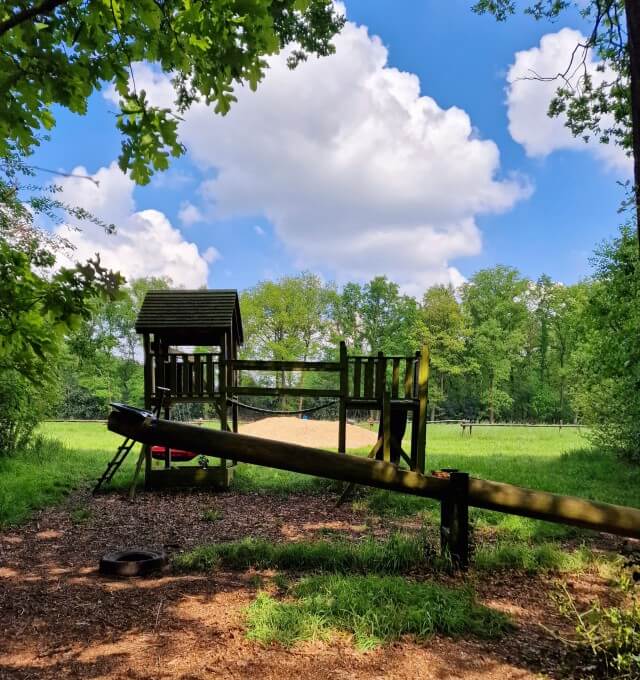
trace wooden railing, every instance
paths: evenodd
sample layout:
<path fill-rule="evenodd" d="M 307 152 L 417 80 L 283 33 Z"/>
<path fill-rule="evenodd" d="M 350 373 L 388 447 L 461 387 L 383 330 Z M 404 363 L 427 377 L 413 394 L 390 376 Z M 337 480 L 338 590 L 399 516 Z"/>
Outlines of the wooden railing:
<path fill-rule="evenodd" d="M 165 387 L 171 390 L 171 398 L 178 401 L 183 400 L 208 401 L 218 397 L 220 393 L 221 375 L 221 363 L 219 354 L 207 353 L 178 353 L 164 356 L 149 355 L 152 379 L 151 395 L 154 399 L 157 392 L 156 387 Z"/>
<path fill-rule="evenodd" d="M 386 356 L 380 353 L 376 356 L 348 356 L 348 363 L 349 387 L 348 400 L 380 400 L 385 391 L 389 390 L 391 399 L 403 399 L 412 400 L 417 398 L 417 373 L 420 354 L 408 357 L 402 356 Z"/>
<path fill-rule="evenodd" d="M 220 397 L 223 391 L 229 396 L 282 396 L 344 398 L 349 402 L 370 402 L 380 400 L 384 392 L 388 390 L 391 399 L 418 400 L 418 370 L 420 353 L 410 356 L 386 356 L 381 353 L 373 356 L 350 356 L 337 362 L 327 361 L 300 361 L 222 360 L 219 354 L 209 353 L 173 353 L 166 356 L 150 355 L 152 383 L 151 396 L 155 398 L 158 386 L 170 389 L 172 399 L 204 401 Z M 234 373 L 252 371 L 282 373 L 289 372 L 322 372 L 339 374 L 339 388 L 310 388 L 285 386 L 240 386 L 230 383 L 228 376 L 222 374 L 230 368 Z"/>
<path fill-rule="evenodd" d="M 346 418 L 348 409 L 379 409 L 381 413 L 382 449 L 385 461 L 390 457 L 392 412 L 405 410 L 404 419 L 411 412 L 412 426 L 410 463 L 412 469 L 425 470 L 425 459 L 428 365 L 428 353 L 416 352 L 414 356 L 386 356 L 382 353 L 372 356 L 348 356 L 344 341 L 340 346 L 339 361 L 269 361 L 230 359 L 223 360 L 219 354 L 207 353 L 178 353 L 165 355 L 147 354 L 145 366 L 145 389 L 147 408 L 157 400 L 158 386 L 170 389 L 170 402 L 210 402 L 216 405 L 223 431 L 227 429 L 227 408 L 232 400 L 232 429 L 237 432 L 239 398 L 250 396 L 287 396 L 335 399 L 339 404 L 338 452 L 346 452 Z M 285 384 L 268 386 L 250 385 L 238 385 L 241 371 L 272 372 L 276 373 L 317 371 L 337 374 L 339 387 L 292 387 Z M 401 434 L 395 438 L 402 440 Z"/>

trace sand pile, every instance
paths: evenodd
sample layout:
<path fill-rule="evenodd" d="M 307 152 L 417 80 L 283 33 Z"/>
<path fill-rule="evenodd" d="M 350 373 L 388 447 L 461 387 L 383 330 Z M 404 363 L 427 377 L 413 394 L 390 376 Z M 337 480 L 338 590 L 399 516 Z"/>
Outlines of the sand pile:
<path fill-rule="evenodd" d="M 271 439 L 313 447 L 338 449 L 338 422 L 306 419 L 302 419 L 294 417 L 270 417 L 252 423 L 241 425 L 238 430 L 242 434 Z M 358 426 L 347 424 L 346 437 L 346 445 L 348 449 L 372 447 L 377 440 L 377 427 L 374 432 Z"/>

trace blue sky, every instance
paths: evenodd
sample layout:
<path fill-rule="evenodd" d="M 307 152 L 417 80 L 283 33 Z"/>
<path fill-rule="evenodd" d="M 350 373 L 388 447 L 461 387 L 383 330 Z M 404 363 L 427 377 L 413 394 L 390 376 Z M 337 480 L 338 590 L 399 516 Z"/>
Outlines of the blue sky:
<path fill-rule="evenodd" d="M 85 231 L 78 239 L 78 256 L 101 250 L 108 265 L 120 267 L 129 276 L 167 273 L 177 284 L 240 288 L 307 268 L 340 282 L 387 274 L 416 296 L 430 283 L 467 278 L 480 268 L 509 263 L 533 278 L 544 272 L 567 284 L 589 274 L 588 258 L 596 242 L 615 234 L 622 191 L 617 182 L 629 176 L 623 154 L 572 140 L 559 121 L 549 122 L 544 114 L 550 97 L 549 85 L 515 80 L 523 68 L 559 69 L 577 34 L 562 29 L 587 30 L 577 15 L 569 15 L 555 25 L 518 15 L 504 25 L 470 12 L 470 1 L 346 0 L 348 24 L 335 57 L 312 63 L 301 74 L 289 74 L 276 62 L 257 93 L 241 92 L 240 104 L 223 121 L 203 107 L 188 118 L 182 132 L 189 152 L 147 187 L 135 187 L 111 164 L 118 157 L 120 140 L 112 121 L 116 104 L 102 92 L 93 96 L 87 116 L 79 117 L 60 110 L 52 139 L 37 151 L 33 163 L 50 168 L 98 173 L 100 190 L 80 180 L 61 180 L 70 199 L 121 225 L 121 236 L 108 238 Z M 166 80 L 143 65 L 138 78 L 158 101 L 166 99 Z"/>

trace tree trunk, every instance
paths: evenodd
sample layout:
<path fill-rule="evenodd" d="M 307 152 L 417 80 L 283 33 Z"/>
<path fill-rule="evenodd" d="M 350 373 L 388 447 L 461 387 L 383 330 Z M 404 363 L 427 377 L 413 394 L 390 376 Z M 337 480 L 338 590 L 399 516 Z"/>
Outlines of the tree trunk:
<path fill-rule="evenodd" d="M 631 104 L 632 140 L 634 167 L 634 192 L 636 215 L 636 229 L 638 237 L 638 243 L 640 249 L 640 4 L 635 0 L 626 0 L 625 5 L 626 19 L 628 35 L 629 67 Z"/>

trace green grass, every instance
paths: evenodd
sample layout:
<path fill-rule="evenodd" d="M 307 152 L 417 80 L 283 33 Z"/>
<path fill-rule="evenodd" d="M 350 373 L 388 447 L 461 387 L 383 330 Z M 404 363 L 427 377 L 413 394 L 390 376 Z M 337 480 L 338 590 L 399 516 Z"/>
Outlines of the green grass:
<path fill-rule="evenodd" d="M 260 569 L 276 569 L 305 572 L 316 571 L 343 573 L 383 573 L 392 574 L 403 573 L 428 566 L 439 568 L 443 566 L 442 561 L 422 536 L 408 536 L 393 534 L 386 542 L 368 538 L 360 542 L 334 541 L 304 541 L 292 543 L 274 543 L 262 540 L 248 539 L 202 546 L 174 557 L 173 565 L 178 571 L 209 571 L 221 566 L 229 569 L 242 570 L 252 567 Z"/>
<path fill-rule="evenodd" d="M 83 524 L 89 521 L 92 517 L 92 513 L 90 509 L 81 507 L 73 510 L 70 514 L 72 521 L 76 524 Z"/>
<path fill-rule="evenodd" d="M 59 502 L 80 485 L 93 476 L 105 463 L 96 464 L 90 453 L 69 449 L 56 440 L 38 438 L 31 449 L 11 457 L 0 457 L 0 526 L 4 526 L 16 524 L 27 519 L 34 510 Z"/>
<path fill-rule="evenodd" d="M 207 522 L 214 523 L 219 521 L 222 519 L 223 515 L 221 511 L 215 509 L 211 509 L 203 512 L 202 516 L 202 520 Z"/>
<path fill-rule="evenodd" d="M 610 575 L 615 569 L 616 559 L 596 554 L 583 546 L 576 550 L 566 550 L 553 543 L 545 543 L 534 545 L 520 542 L 508 541 L 489 546 L 483 545 L 478 548 L 473 558 L 473 569 L 480 571 L 492 571 L 504 569 L 523 571 L 529 574 L 552 571 L 577 573 L 594 569 L 605 575 Z"/>
<path fill-rule="evenodd" d="M 276 642 L 289 646 L 301 641 L 329 638 L 333 632 L 350 632 L 358 649 L 369 649 L 398 639 L 404 635 L 410 635 L 421 641 L 437 633 L 451 636 L 474 635 L 482 637 L 497 637 L 509 628 L 509 622 L 505 615 L 478 604 L 470 588 L 449 588 L 433 583 L 417 583 L 395 576 L 320 575 L 304 579 L 290 588 L 287 601 L 280 601 L 265 593 L 260 593 L 247 612 L 248 637 L 264 644 Z"/>
<path fill-rule="evenodd" d="M 449 565 L 422 533 L 417 535 L 394 534 L 387 540 L 379 541 L 369 537 L 359 542 L 336 540 L 303 541 L 292 543 L 275 543 L 263 540 L 247 539 L 200 546 L 174 557 L 173 566 L 178 572 L 208 572 L 221 568 L 240 570 L 251 568 L 266 570 L 276 569 L 291 572 L 307 572 L 353 574 L 403 574 L 426 570 L 439 571 L 447 569 Z M 531 574 L 551 571 L 576 573 L 594 569 L 607 575 L 615 568 L 615 559 L 596 554 L 583 546 L 575 550 L 567 550 L 553 543 L 531 544 L 523 542 L 503 541 L 492 545 L 482 543 L 476 550 L 473 561 L 473 568 L 478 571 L 492 571 L 504 569 L 521 571 Z"/>

